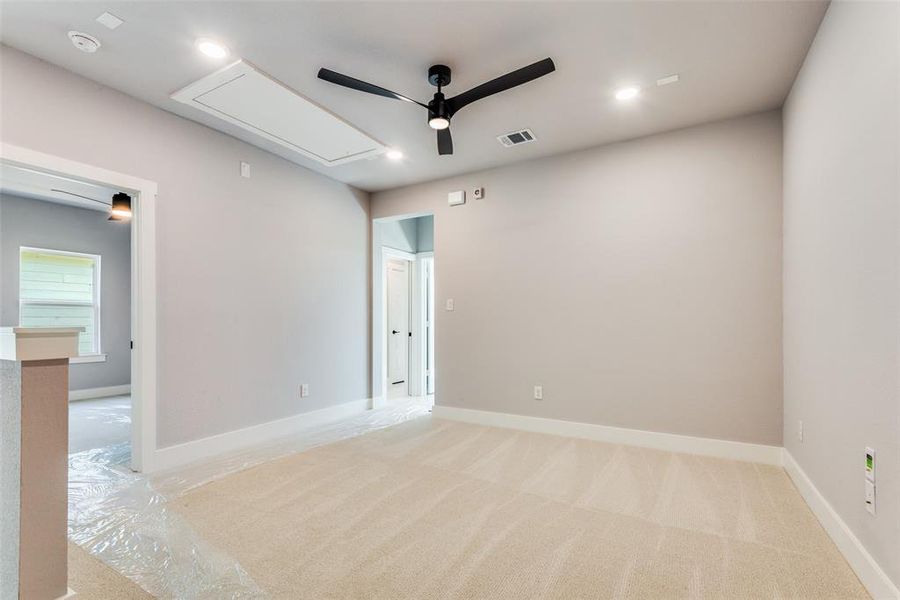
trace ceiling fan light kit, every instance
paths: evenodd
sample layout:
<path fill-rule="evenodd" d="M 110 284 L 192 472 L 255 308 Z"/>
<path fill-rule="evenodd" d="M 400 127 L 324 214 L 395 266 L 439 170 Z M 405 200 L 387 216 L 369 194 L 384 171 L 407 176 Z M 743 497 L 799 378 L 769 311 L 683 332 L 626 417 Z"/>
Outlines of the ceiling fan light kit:
<path fill-rule="evenodd" d="M 407 102 L 421 106 L 428 111 L 428 125 L 436 131 L 438 151 L 439 155 L 453 155 L 453 145 L 449 127 L 454 114 L 467 105 L 484 98 L 510 89 L 551 73 L 556 69 L 551 58 L 547 58 L 482 84 L 451 98 L 446 98 L 442 92 L 442 88 L 451 82 L 451 69 L 445 65 L 432 65 L 428 71 L 428 82 L 438 88 L 431 101 L 425 104 L 384 88 L 323 68 L 319 70 L 318 77 L 331 83 L 372 94 Z"/>

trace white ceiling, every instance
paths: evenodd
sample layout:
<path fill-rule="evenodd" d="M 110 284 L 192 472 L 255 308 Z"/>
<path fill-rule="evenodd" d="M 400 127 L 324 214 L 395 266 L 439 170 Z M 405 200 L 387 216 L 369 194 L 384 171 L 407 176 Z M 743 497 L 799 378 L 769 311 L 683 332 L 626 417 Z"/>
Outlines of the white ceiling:
<path fill-rule="evenodd" d="M 374 191 L 777 107 L 782 104 L 826 8 L 826 2 L 489 2 L 165 2 L 140 0 L 125 2 L 2 2 L 2 42 L 183 116 L 228 133 L 346 183 Z M 402 150 L 406 156 L 399 164 L 382 157 L 328 168 L 169 98 L 170 94 L 241 56 L 388 145 Z M 548 56 L 556 62 L 556 73 L 464 108 L 453 119 L 454 156 L 437 156 L 435 134 L 427 127 L 425 110 L 410 104 L 360 93 L 318 80 L 315 73 L 324 66 L 426 102 L 434 92 L 425 77 L 430 64 L 443 63 L 453 68 L 453 81 L 445 93 L 452 96 L 494 77 Z M 192 42 L 202 36 L 224 41 L 233 55 L 219 62 L 196 53 Z M 94 55 L 78 52 L 65 36 L 73 28 L 99 37 L 104 46 Z M 535 132 L 538 142 L 506 149 L 495 139 L 498 134 L 527 127 Z M 623 84 L 640 84 L 646 91 L 639 100 L 626 105 L 613 100 L 611 91 Z M 106 10 L 126 21 L 112 32 L 94 20 Z M 681 82 L 656 88 L 655 79 L 677 72 Z"/>

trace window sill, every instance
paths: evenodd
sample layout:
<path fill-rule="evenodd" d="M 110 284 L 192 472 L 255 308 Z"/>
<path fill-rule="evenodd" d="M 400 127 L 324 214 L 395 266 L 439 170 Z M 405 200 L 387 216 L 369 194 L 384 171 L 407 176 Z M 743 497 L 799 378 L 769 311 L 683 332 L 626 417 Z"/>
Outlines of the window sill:
<path fill-rule="evenodd" d="M 75 357 L 69 359 L 70 364 L 93 363 L 106 362 L 107 358 L 107 354 L 93 354 L 91 355 L 82 355 Z"/>

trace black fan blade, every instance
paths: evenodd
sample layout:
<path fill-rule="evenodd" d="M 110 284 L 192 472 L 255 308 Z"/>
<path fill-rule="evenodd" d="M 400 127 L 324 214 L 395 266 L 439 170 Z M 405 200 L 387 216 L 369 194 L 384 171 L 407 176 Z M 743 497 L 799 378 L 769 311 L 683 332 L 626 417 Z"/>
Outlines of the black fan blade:
<path fill-rule="evenodd" d="M 446 129 L 437 130 L 437 142 L 439 155 L 453 155 L 453 146 L 451 133 L 449 128 L 444 128 Z"/>
<path fill-rule="evenodd" d="M 404 101 L 416 104 L 428 109 L 427 105 L 416 101 L 395 92 L 386 89 L 330 70 L 325 68 L 321 68 L 318 73 L 319 78 L 332 83 L 360 91 L 380 96 Z"/>
<path fill-rule="evenodd" d="M 451 113 L 455 112 L 472 102 L 523 84 L 555 71 L 555 66 L 551 58 L 547 58 L 499 77 L 469 90 L 447 100 Z"/>

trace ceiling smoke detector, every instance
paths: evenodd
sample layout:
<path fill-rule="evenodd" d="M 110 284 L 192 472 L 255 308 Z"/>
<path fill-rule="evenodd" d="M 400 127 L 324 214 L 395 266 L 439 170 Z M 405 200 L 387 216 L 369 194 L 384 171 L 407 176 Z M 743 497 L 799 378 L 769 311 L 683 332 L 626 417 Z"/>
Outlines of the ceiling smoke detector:
<path fill-rule="evenodd" d="M 67 35 L 70 40 L 75 47 L 80 50 L 87 53 L 95 53 L 101 46 L 101 42 L 96 38 L 88 34 L 76 31 L 69 31 Z"/>
<path fill-rule="evenodd" d="M 524 129 L 505 134 L 497 137 L 501 144 L 506 147 L 528 143 L 535 141 L 534 133 L 529 129 Z"/>

